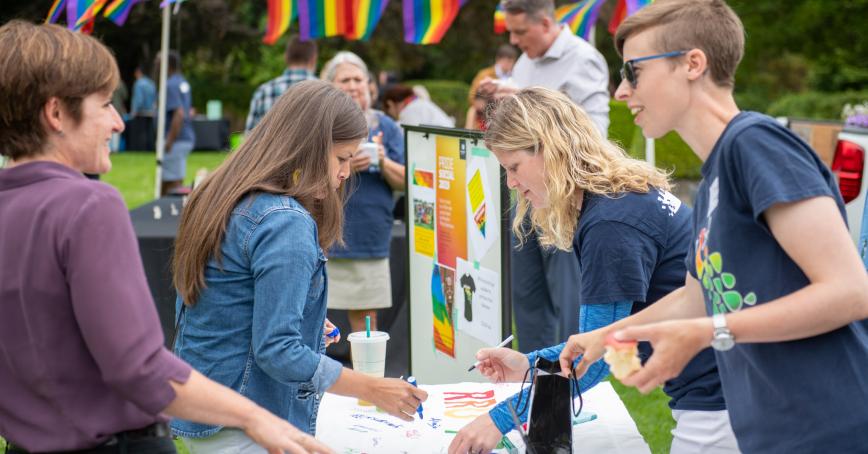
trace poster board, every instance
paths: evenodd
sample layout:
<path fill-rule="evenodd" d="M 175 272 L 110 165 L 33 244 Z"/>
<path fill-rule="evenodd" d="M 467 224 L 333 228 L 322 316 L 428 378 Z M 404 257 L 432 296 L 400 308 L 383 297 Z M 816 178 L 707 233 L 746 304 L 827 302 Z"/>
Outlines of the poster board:
<path fill-rule="evenodd" d="M 423 384 L 437 384 L 484 380 L 481 374 L 466 371 L 473 364 L 478 349 L 496 345 L 511 332 L 511 311 L 509 284 L 507 214 L 509 198 L 502 170 L 493 154 L 485 148 L 481 133 L 458 129 L 405 126 L 406 177 L 407 181 L 408 295 L 410 323 L 410 371 Z"/>

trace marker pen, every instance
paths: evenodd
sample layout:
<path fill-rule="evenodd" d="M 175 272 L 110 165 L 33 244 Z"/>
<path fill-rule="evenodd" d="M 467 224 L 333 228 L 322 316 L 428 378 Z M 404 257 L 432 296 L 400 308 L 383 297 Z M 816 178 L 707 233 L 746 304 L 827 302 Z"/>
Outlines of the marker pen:
<path fill-rule="evenodd" d="M 411 376 L 407 378 L 407 382 L 412 385 L 412 386 L 417 387 L 417 382 L 414 376 Z M 421 402 L 417 408 L 417 412 L 420 418 L 420 419 L 424 419 L 423 416 L 423 408 Z"/>

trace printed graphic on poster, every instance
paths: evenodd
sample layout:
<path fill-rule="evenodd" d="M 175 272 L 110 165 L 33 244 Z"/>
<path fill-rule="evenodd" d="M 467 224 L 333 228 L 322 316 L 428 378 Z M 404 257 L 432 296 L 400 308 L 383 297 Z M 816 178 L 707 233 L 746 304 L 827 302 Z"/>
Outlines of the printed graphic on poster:
<path fill-rule="evenodd" d="M 455 357 L 454 343 L 455 337 L 453 314 L 454 302 L 454 287 L 455 271 L 439 265 L 435 260 L 431 280 L 431 287 L 433 310 L 433 325 L 435 349 L 451 357 Z"/>
<path fill-rule="evenodd" d="M 465 141 L 454 137 L 436 136 L 437 175 L 436 182 L 436 231 L 437 253 L 439 264 L 455 269 L 457 257 L 467 258 L 467 227 L 465 202 L 466 198 L 464 194 L 466 146 Z"/>
<path fill-rule="evenodd" d="M 434 176 L 433 172 L 414 168 L 412 184 L 410 190 L 410 195 L 412 202 L 412 206 L 414 245 L 415 252 L 433 258 L 435 251 L 435 233 L 434 229 L 435 209 L 435 203 Z"/>
<path fill-rule="evenodd" d="M 494 183 L 489 180 L 484 160 L 477 158 L 470 158 L 467 165 L 467 179 L 466 183 L 467 189 L 467 210 L 466 215 L 468 220 L 467 227 L 469 232 L 468 241 L 473 247 L 476 260 L 481 260 L 496 241 L 498 236 L 499 218 L 490 189 Z"/>
<path fill-rule="evenodd" d="M 495 272 L 481 267 L 475 268 L 473 264 L 458 258 L 456 271 L 458 302 L 458 315 L 457 328 L 488 345 L 497 345 L 501 340 L 501 332 L 497 323 L 499 319 L 500 289 L 498 277 Z"/>

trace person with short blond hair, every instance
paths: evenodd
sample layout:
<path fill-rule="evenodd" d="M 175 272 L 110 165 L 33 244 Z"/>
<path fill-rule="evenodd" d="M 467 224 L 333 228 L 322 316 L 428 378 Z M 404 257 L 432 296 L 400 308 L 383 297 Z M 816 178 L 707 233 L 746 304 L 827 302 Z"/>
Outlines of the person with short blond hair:
<path fill-rule="evenodd" d="M 646 393 L 678 374 L 695 353 L 713 346 L 732 425 L 742 453 L 791 452 L 864 452 L 868 443 L 868 302 L 868 277 L 846 227 L 846 213 L 834 176 L 807 143 L 766 115 L 740 110 L 733 96 L 733 78 L 744 50 L 745 34 L 741 20 L 723 0 L 664 0 L 653 3 L 625 20 L 616 33 L 615 44 L 623 59 L 622 78 L 615 97 L 626 102 L 646 137 L 655 138 L 676 130 L 703 162 L 694 210 L 685 284 L 647 310 L 603 329 L 571 337 L 561 356 L 562 371 L 569 372 L 577 355 L 583 355 L 575 374 L 580 375 L 601 356 L 605 337 L 612 332 L 618 340 L 648 340 L 655 353 L 641 369 L 621 381 Z"/>
<path fill-rule="evenodd" d="M 12 454 L 33 452 L 176 453 L 166 422 L 169 416 L 240 428 L 254 441 L 272 452 L 330 452 L 329 448 L 237 393 L 204 377 L 165 349 L 157 312 L 148 288 L 128 210 L 118 192 L 109 185 L 84 178 L 83 172 L 101 174 L 111 170 L 108 143 L 111 134 L 123 131 L 123 122 L 110 101 L 120 75 L 111 51 L 94 38 L 51 24 L 37 25 L 14 19 L 0 28 L 0 154 L 11 160 L 0 172 L 0 354 L 0 434 L 7 441 L 5 452 Z"/>
<path fill-rule="evenodd" d="M 484 141 L 506 171 L 508 186 L 518 193 L 513 231 L 519 242 L 524 241 L 532 230 L 542 247 L 567 252 L 579 263 L 578 271 L 569 278 L 580 288 L 579 332 L 588 332 L 610 324 L 649 307 L 683 282 L 685 267 L 684 256 L 689 246 L 690 208 L 669 192 L 668 175 L 643 161 L 629 157 L 621 148 L 602 137 L 589 116 L 564 94 L 536 86 L 509 95 L 497 104 Z M 731 454 L 738 453 L 711 348 L 703 351 L 685 369 L 683 373 L 665 384 L 664 391 L 671 399 L 669 404 L 679 421 L 674 430 L 671 452 L 679 454 L 698 453 Z M 518 403 L 531 397 L 526 389 L 473 421 L 460 431 L 450 446 L 450 454 L 489 452 L 504 434 L 516 427 L 506 404 L 510 400 L 523 421 L 527 418 L 527 406 Z M 477 354 L 480 372 L 494 382 L 521 381 L 538 357 L 558 362 L 564 343 L 523 354 L 508 348 L 481 349 Z M 578 384 L 583 392 L 608 376 L 609 366 L 598 360 Z M 653 354 L 644 342 L 638 349 L 643 361 Z"/>

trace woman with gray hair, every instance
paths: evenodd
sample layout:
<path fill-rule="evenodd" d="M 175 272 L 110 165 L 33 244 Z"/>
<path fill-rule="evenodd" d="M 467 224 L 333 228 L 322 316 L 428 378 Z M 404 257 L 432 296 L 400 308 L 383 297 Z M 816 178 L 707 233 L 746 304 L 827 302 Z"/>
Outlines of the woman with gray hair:
<path fill-rule="evenodd" d="M 353 157 L 351 163 L 355 181 L 354 188 L 345 205 L 345 246 L 333 248 L 327 268 L 330 276 L 329 308 L 347 310 L 352 331 L 364 331 L 366 315 L 371 317 L 371 330 L 376 329 L 376 309 L 391 307 L 390 272 L 388 258 L 394 206 L 392 190 L 403 190 L 405 174 L 403 136 L 401 128 L 383 112 L 371 108 L 372 101 L 368 87 L 368 68 L 362 59 L 352 52 L 342 51 L 326 63 L 321 73 L 321 78 L 348 94 L 364 112 L 368 127 L 367 143 L 362 144 L 360 152 Z"/>

